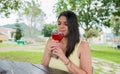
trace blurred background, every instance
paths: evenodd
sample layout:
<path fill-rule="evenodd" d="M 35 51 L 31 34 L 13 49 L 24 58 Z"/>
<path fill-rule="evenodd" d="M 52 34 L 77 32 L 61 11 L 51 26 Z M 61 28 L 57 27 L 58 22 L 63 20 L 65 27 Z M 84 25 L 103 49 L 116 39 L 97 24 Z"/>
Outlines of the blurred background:
<path fill-rule="evenodd" d="M 58 17 L 59 13 L 65 10 L 71 10 L 75 12 L 77 14 L 78 18 L 79 28 L 80 34 L 82 39 L 88 41 L 90 45 L 92 57 L 92 61 L 95 74 L 119 74 L 120 72 L 120 21 L 120 0 L 0 0 L 0 59 L 7 60 L 22 61 L 32 63 L 40 63 L 41 61 L 42 56 L 47 39 L 51 36 L 51 32 L 55 29 L 56 29 L 57 19 L 57 15 Z"/>

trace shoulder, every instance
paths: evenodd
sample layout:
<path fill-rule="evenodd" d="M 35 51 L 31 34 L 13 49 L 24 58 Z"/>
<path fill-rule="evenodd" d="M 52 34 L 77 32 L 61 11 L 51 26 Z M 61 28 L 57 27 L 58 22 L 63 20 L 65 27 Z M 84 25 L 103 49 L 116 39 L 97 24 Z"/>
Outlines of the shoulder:
<path fill-rule="evenodd" d="M 81 41 L 78 49 L 79 53 L 85 52 L 90 50 L 89 43 L 86 41 Z"/>
<path fill-rule="evenodd" d="M 86 41 L 81 41 L 81 45 L 80 43 L 81 47 L 85 47 L 83 48 L 88 47 L 89 47 L 89 43 Z"/>

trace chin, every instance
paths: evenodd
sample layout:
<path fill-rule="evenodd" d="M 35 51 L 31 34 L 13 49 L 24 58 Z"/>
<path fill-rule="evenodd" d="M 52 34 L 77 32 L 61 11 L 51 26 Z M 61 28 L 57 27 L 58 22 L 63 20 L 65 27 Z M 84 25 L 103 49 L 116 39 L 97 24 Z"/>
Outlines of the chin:
<path fill-rule="evenodd" d="M 68 37 L 68 34 L 64 34 L 64 37 Z"/>

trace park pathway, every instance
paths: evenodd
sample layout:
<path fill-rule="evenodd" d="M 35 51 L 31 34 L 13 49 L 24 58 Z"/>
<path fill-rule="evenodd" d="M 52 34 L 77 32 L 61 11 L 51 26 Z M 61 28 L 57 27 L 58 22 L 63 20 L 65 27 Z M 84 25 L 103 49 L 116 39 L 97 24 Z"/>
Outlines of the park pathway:
<path fill-rule="evenodd" d="M 93 74 L 120 74 L 120 64 L 117 64 L 110 61 L 97 58 L 93 58 L 92 61 L 93 70 Z M 22 51 L 20 50 L 31 52 L 42 52 L 44 51 L 39 49 L 43 48 L 42 49 L 45 47 L 43 45 L 37 44 L 29 44 L 27 45 L 22 45 L 12 46 L 8 47 L 0 48 L 0 52 L 4 52 L 15 51 Z"/>
<path fill-rule="evenodd" d="M 93 58 L 92 60 L 93 70 L 93 74 L 120 74 L 120 64 L 116 64 L 116 63 L 110 61 L 97 58 Z"/>
<path fill-rule="evenodd" d="M 23 50 L 24 51 L 37 52 L 43 52 L 43 50 L 38 50 L 42 48 L 44 49 L 44 46 L 39 44 L 40 43 L 35 43 L 37 44 L 32 44 L 20 45 L 12 46 L 0 48 L 0 52 L 4 52 L 15 51 L 19 51 Z"/>

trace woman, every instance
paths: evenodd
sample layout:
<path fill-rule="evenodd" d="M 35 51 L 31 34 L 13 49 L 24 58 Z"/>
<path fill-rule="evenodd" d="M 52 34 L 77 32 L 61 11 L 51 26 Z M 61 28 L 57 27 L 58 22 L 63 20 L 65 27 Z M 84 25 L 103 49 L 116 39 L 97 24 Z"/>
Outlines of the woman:
<path fill-rule="evenodd" d="M 79 31 L 78 26 L 77 17 L 74 12 L 70 11 L 65 11 L 61 13 L 58 18 L 58 31 L 62 32 L 64 34 L 64 38 L 59 42 L 55 40 L 54 40 L 51 38 L 49 38 L 47 43 L 45 49 L 42 61 L 42 65 L 47 66 L 54 68 L 60 69 L 66 71 L 67 71 L 73 74 L 92 74 L 92 66 L 90 50 L 89 46 L 87 42 L 81 40 L 79 36 Z M 57 56 L 59 58 L 55 58 L 49 54 L 53 54 Z"/>

